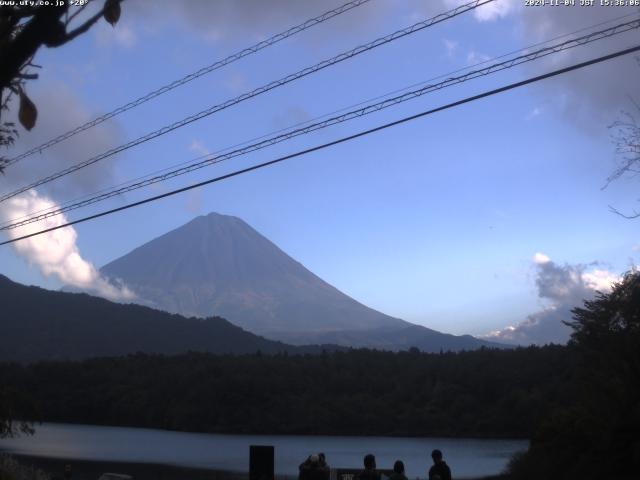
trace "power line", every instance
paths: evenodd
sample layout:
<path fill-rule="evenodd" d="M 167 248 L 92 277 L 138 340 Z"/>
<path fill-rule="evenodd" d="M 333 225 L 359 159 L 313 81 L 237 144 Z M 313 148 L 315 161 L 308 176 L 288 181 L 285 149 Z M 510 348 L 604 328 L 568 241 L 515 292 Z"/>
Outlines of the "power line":
<path fill-rule="evenodd" d="M 50 207 L 40 209 L 0 223 L 0 230 L 5 226 L 44 212 L 51 212 L 55 215 L 65 212 L 57 212 L 62 207 L 70 205 L 84 199 L 88 199 L 126 185 L 131 185 L 141 180 L 149 178 L 177 167 L 181 167 L 213 155 L 217 155 L 268 137 L 300 126 L 309 124 L 356 107 L 397 94 L 442 78 L 446 78 L 463 71 L 467 71 L 475 68 L 518 53 L 528 52 L 532 49 L 594 28 L 613 23 L 631 16 L 636 16 L 637 12 L 632 12 L 570 32 L 515 50 L 463 67 L 447 73 L 438 75 L 414 84 L 377 96 L 301 122 L 264 134 L 192 159 L 168 166 L 141 176 L 71 199 Z"/>
<path fill-rule="evenodd" d="M 418 89 L 329 118 L 231 151 L 225 154 L 213 156 L 207 155 L 200 157 L 206 159 L 151 177 L 145 177 L 140 181 L 107 191 L 80 201 L 56 208 L 51 208 L 45 213 L 29 216 L 23 220 L 17 219 L 0 226 L 0 230 L 7 230 L 19 227 L 73 210 L 88 206 L 106 199 L 182 175 L 283 142 L 290 139 L 373 113 L 419 97 L 426 94 L 474 79 L 501 71 L 563 51 L 624 33 L 633 29 L 640 28 L 640 18 L 605 29 L 594 32 L 547 47 L 455 77 L 451 77 L 441 82 L 424 86 Z"/>
<path fill-rule="evenodd" d="M 202 68 L 170 83 L 77 127 L 54 138 L 15 157 L 6 160 L 3 166 L 9 166 L 36 153 L 40 153 L 44 150 L 118 115 L 136 107 L 189 82 L 252 54 L 256 53 L 279 42 L 369 2 L 371 0 L 353 0 L 338 7 L 308 20 L 285 31 L 272 36 L 265 40 L 257 43 L 212 64 Z"/>
<path fill-rule="evenodd" d="M 0 203 L 31 189 L 55 180 L 133 147 L 151 140 L 232 106 L 287 84 L 321 70 L 354 57 L 383 45 L 412 34 L 496 0 L 475 0 L 426 20 L 417 23 L 333 57 L 306 68 L 222 103 L 209 108 L 166 126 L 72 166 L 43 178 L 35 182 L 6 194 L 0 196 Z"/>
<path fill-rule="evenodd" d="M 632 47 L 556 70 L 475 95 L 438 107 L 391 122 L 319 145 L 262 163 L 213 178 L 152 197 L 79 219 L 9 240 L 0 243 L 0 246 L 12 243 L 39 235 L 122 211 L 210 184 L 215 183 L 249 172 L 267 167 L 298 157 L 371 134 L 380 131 L 445 110 L 534 83 L 543 80 L 632 53 L 640 51 L 640 45 Z"/>
<path fill-rule="evenodd" d="M 145 177 L 142 181 L 130 184 L 121 188 L 116 188 L 103 194 L 92 196 L 85 200 L 55 209 L 51 209 L 46 213 L 1 226 L 0 231 L 18 227 L 56 215 L 90 205 L 106 199 L 144 187 L 215 164 L 288 140 L 292 138 L 375 112 L 431 92 L 475 78 L 493 73 L 561 51 L 618 34 L 640 27 L 640 20 L 635 20 L 596 32 L 511 59 L 458 77 L 450 78 L 437 84 L 427 86 L 381 102 L 309 125 L 230 152 L 224 155 L 216 156 L 151 178 Z M 205 158 L 211 155 L 206 155 L 198 158 Z"/>

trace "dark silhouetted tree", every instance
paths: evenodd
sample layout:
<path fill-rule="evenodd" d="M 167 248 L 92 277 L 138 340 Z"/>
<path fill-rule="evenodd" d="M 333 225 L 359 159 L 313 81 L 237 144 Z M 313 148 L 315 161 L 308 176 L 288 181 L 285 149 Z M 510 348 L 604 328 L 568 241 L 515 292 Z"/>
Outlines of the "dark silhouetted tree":
<path fill-rule="evenodd" d="M 559 409 L 540 426 L 533 438 L 529 451 L 513 463 L 512 469 L 515 479 L 561 478 L 586 480 L 599 478 L 636 479 L 640 470 L 640 272 L 634 270 L 626 274 L 610 293 L 598 293 L 594 300 L 586 301 L 584 306 L 573 310 L 573 320 L 566 322 L 573 330 L 569 348 L 575 351 L 577 363 L 573 377 L 574 397 L 569 407 Z"/>
<path fill-rule="evenodd" d="M 615 151 L 618 163 L 612 174 L 608 177 L 604 189 L 613 182 L 625 176 L 635 176 L 640 174 L 640 124 L 638 120 L 638 115 L 640 115 L 640 104 L 632 99 L 632 102 L 635 108 L 635 113 L 627 112 L 622 112 L 620 118 L 609 127 L 612 133 L 612 137 L 615 147 Z M 629 214 L 623 213 L 615 207 L 610 207 L 611 211 L 626 218 L 640 218 L 640 212 L 636 210 Z M 638 62 L 640 65 L 640 58 Z"/>
<path fill-rule="evenodd" d="M 0 5 L 0 147 L 8 147 L 14 143 L 17 132 L 14 123 L 1 121 L 2 113 L 8 110 L 11 98 L 16 95 L 19 99 L 18 119 L 25 130 L 30 130 L 35 126 L 37 119 L 37 107 L 26 94 L 25 85 L 26 80 L 34 80 L 39 77 L 33 68 L 40 68 L 32 63 L 37 50 L 43 46 L 52 48 L 61 46 L 73 40 L 90 29 L 101 17 L 114 26 L 119 19 L 121 0 L 104 0 L 101 10 L 80 23 L 76 21 L 84 9 L 89 5 L 88 1 L 70 12 L 69 2 L 60 2 L 62 5 L 22 5 L 22 1 L 11 5 Z M 0 172 L 6 165 L 6 160 L 0 157 Z"/>
<path fill-rule="evenodd" d="M 70 13 L 69 2 L 61 2 L 61 5 L 23 5 L 21 1 L 14 4 L 0 6 L 0 148 L 12 146 L 18 133 L 15 123 L 2 120 L 2 115 L 9 109 L 13 95 L 18 96 L 18 120 L 26 130 L 30 130 L 35 126 L 37 119 L 37 107 L 27 95 L 25 89 L 25 81 L 38 79 L 38 75 L 32 70 L 39 67 L 31 63 L 40 46 L 58 47 L 71 41 L 87 31 L 102 17 L 113 25 L 119 20 L 121 0 L 104 0 L 102 9 L 76 26 L 78 15 L 89 5 L 88 1 Z M 16 415 L 27 415 L 21 408 L 29 404 L 28 399 L 0 385 L 0 436 L 12 435 L 18 432 L 29 433 L 32 427 L 28 422 L 16 421 Z M 6 166 L 6 159 L 0 156 L 0 173 Z"/>

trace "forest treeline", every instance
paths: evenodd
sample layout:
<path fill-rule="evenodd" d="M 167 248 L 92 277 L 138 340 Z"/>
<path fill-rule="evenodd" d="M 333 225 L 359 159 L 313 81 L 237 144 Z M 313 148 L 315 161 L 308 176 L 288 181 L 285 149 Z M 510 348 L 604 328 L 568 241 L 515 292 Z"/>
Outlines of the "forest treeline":
<path fill-rule="evenodd" d="M 145 427 L 201 432 L 384 435 L 530 437 L 535 426 L 555 408 L 571 403 L 571 370 L 575 361 L 570 349 L 556 346 L 503 350 L 482 350 L 457 353 L 427 354 L 416 351 L 398 353 L 363 350 L 300 356 L 259 354 L 239 356 L 196 353 L 174 356 L 138 354 L 125 357 L 93 359 L 80 362 L 45 362 L 24 366 L 17 364 L 0 364 L 0 377 L 8 387 L 30 394 L 41 419 L 49 421 Z"/>

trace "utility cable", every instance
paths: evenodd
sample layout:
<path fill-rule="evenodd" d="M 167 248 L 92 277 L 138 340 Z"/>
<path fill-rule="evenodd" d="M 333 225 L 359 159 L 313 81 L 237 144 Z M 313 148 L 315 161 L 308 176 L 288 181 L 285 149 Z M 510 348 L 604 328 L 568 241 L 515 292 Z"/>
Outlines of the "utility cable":
<path fill-rule="evenodd" d="M 0 243 L 1 246 L 74 225 L 122 211 L 178 194 L 187 191 L 210 184 L 215 183 L 246 173 L 267 167 L 320 150 L 343 143 L 439 112 L 540 81 L 629 54 L 640 51 L 640 45 L 632 47 L 556 70 L 475 95 L 435 108 L 341 138 L 262 163 L 184 187 L 92 215 L 5 241 Z"/>
<path fill-rule="evenodd" d="M 182 175 L 286 141 L 290 139 L 376 112 L 416 98 L 429 93 L 468 81 L 479 77 L 488 75 L 576 47 L 581 46 L 635 29 L 640 28 L 640 18 L 544 48 L 455 77 L 451 77 L 441 82 L 427 85 L 415 90 L 354 110 L 242 147 L 221 155 L 206 155 L 205 159 L 149 178 L 101 193 L 80 201 L 20 220 L 0 226 L 0 230 L 9 230 L 99 202 L 110 198 Z"/>
<path fill-rule="evenodd" d="M 287 84 L 333 65 L 337 64 L 371 50 L 472 10 L 495 0 L 475 0 L 438 15 L 387 35 L 343 53 L 287 76 L 217 105 L 212 106 L 200 112 L 161 128 L 129 142 L 109 150 L 77 164 L 71 166 L 4 195 L 0 196 L 0 203 L 31 189 L 50 182 L 67 175 L 133 147 L 151 140 L 242 102 Z"/>
<path fill-rule="evenodd" d="M 235 53 L 225 58 L 176 80 L 113 110 L 43 143 L 12 158 L 5 160 L 3 166 L 8 166 L 57 144 L 120 114 L 132 109 L 157 97 L 200 77 L 273 45 L 279 42 L 369 2 L 371 0 L 353 0 L 293 27 Z"/>
<path fill-rule="evenodd" d="M 0 222 L 0 230 L 6 225 L 31 217 L 40 213 L 48 212 L 98 195 L 102 193 L 132 184 L 178 167 L 184 166 L 213 155 L 217 155 L 237 148 L 301 126 L 316 122 L 320 120 L 381 99 L 387 98 L 439 79 L 450 77 L 463 71 L 467 71 L 496 61 L 518 53 L 528 52 L 532 49 L 603 25 L 610 24 L 631 16 L 636 16 L 637 12 L 632 12 L 567 33 L 515 50 L 469 65 L 447 73 L 443 74 L 370 98 L 312 118 L 241 142 L 191 159 L 167 166 L 163 168 L 105 188 L 73 198 L 52 206 L 27 213 L 18 217 Z"/>

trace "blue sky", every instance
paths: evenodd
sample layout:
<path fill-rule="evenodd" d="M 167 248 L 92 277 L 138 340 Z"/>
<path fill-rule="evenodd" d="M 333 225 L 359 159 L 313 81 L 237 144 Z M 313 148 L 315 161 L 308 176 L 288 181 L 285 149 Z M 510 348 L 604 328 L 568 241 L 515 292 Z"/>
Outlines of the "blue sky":
<path fill-rule="evenodd" d="M 600 189 L 616 164 L 608 127 L 630 104 L 629 96 L 640 98 L 637 80 L 640 68 L 631 57 L 470 104 L 256 172 L 76 227 L 76 247 L 83 259 L 98 267 L 198 215 L 213 211 L 239 216 L 319 276 L 361 302 L 386 313 L 445 332 L 482 335 L 527 321 L 537 314 L 578 302 L 575 297 L 549 297 L 541 286 L 554 267 L 586 286 L 591 274 L 611 279 L 627 270 L 638 255 L 638 223 L 610 213 L 609 204 L 629 212 L 635 205 L 639 184 L 630 178 Z M 518 1 L 498 0 L 491 10 L 463 15 L 261 96 L 94 165 L 78 175 L 43 187 L 38 194 L 60 202 L 277 130 L 500 55 L 634 11 L 572 7 L 527 9 Z M 35 130 L 22 133 L 14 152 L 18 153 L 162 85 L 340 3 L 293 1 L 154 2 L 132 0 L 124 3 L 122 18 L 114 30 L 104 22 L 76 41 L 61 48 L 39 51 L 40 79 L 26 85 L 41 114 Z M 204 77 L 14 166 L 1 181 L 4 192 L 314 63 L 450 8 L 455 0 L 393 2 L 372 0 L 367 5 Z M 370 116 L 272 147 L 69 215 L 73 219 L 333 139 L 592 56 L 635 44 L 639 33 L 635 32 L 438 92 Z M 37 257 L 5 246 L 0 249 L 0 272 L 19 282 L 57 288 L 63 283 L 59 274 L 45 275 Z M 535 341 L 525 331 L 519 342 Z M 538 251 L 549 258 L 533 262 Z M 570 291 L 587 295 L 590 289 Z"/>

